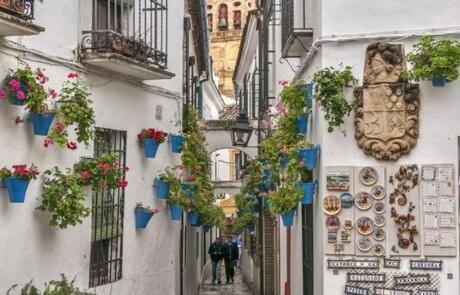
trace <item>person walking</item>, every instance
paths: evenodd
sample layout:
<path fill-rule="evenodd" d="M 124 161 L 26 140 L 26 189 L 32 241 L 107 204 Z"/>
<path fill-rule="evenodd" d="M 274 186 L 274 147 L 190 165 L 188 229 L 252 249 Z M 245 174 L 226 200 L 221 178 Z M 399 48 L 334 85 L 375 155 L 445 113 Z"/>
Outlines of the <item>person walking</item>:
<path fill-rule="evenodd" d="M 225 265 L 226 275 L 226 281 L 227 285 L 231 280 L 232 284 L 234 282 L 235 266 L 237 262 L 239 254 L 238 246 L 237 245 L 235 241 L 234 243 L 232 236 L 228 236 L 227 238 L 227 242 L 224 244 L 223 249 Z"/>
<path fill-rule="evenodd" d="M 217 237 L 215 241 L 209 247 L 208 253 L 210 254 L 212 265 L 212 282 L 213 286 L 216 282 L 217 279 L 218 284 L 221 284 L 221 261 L 223 257 L 223 248 L 222 241 L 221 237 Z"/>

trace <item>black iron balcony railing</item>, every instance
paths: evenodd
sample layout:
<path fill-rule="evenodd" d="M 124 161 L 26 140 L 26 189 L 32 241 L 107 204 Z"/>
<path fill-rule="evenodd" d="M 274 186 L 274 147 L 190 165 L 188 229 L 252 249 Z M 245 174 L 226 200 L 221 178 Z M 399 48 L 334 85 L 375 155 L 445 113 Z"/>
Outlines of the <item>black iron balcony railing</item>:
<path fill-rule="evenodd" d="M 34 0 L 0 0 L 0 11 L 3 11 L 26 20 L 32 20 L 34 17 Z"/>
<path fill-rule="evenodd" d="M 93 0 L 93 30 L 83 31 L 81 46 L 82 52 L 101 53 L 116 53 L 146 64 L 158 66 L 163 69 L 167 68 L 167 45 L 168 25 L 167 0 Z"/>

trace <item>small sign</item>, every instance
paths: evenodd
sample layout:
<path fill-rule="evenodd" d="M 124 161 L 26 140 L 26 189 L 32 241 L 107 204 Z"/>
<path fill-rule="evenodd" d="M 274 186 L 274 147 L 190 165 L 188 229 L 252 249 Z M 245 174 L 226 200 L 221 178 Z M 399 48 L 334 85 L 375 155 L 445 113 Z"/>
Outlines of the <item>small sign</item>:
<path fill-rule="evenodd" d="M 388 288 L 376 287 L 374 289 L 374 294 L 377 295 L 412 295 L 412 291 L 408 290 L 392 289 Z"/>
<path fill-rule="evenodd" d="M 442 270 L 442 260 L 412 260 L 411 258 L 410 263 L 410 269 L 413 270 Z"/>
<path fill-rule="evenodd" d="M 350 295 L 368 295 L 369 293 L 369 289 L 355 286 L 345 285 L 345 294 Z"/>
<path fill-rule="evenodd" d="M 350 260 L 346 260 L 328 259 L 327 264 L 329 269 L 379 269 L 379 260 L 356 260 L 352 259 Z"/>
<path fill-rule="evenodd" d="M 156 105 L 155 112 L 155 118 L 156 120 L 161 121 L 162 119 L 162 105 Z"/>
<path fill-rule="evenodd" d="M 418 295 L 439 295 L 438 291 L 436 290 L 419 290 L 417 294 Z"/>
<path fill-rule="evenodd" d="M 400 264 L 401 260 L 400 259 L 384 258 L 384 268 L 394 268 L 398 269 L 400 268 Z"/>
<path fill-rule="evenodd" d="M 360 282 L 379 283 L 385 283 L 385 274 L 383 273 L 357 273 L 351 272 L 347 274 L 347 282 Z"/>
<path fill-rule="evenodd" d="M 400 276 L 399 277 L 395 276 L 394 279 L 395 285 L 410 285 L 429 284 L 430 282 L 430 275 L 428 274 L 418 274 L 420 275 L 416 275 Z"/>

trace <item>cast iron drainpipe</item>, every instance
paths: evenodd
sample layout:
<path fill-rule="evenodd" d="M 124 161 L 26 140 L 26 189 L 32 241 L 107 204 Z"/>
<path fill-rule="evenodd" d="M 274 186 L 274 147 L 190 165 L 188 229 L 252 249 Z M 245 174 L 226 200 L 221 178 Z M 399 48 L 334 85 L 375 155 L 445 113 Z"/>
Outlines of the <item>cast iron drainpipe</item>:
<path fill-rule="evenodd" d="M 287 274 L 287 279 L 285 285 L 285 295 L 290 295 L 290 291 L 291 275 L 291 227 L 288 227 L 287 230 Z"/>

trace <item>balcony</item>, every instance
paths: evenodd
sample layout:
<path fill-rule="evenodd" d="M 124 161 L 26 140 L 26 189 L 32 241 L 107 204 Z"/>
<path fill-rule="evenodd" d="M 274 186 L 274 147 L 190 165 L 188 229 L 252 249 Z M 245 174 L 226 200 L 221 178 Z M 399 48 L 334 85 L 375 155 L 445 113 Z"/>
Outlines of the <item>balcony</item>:
<path fill-rule="evenodd" d="M 21 36 L 34 35 L 38 34 L 45 29 L 32 23 L 34 16 L 34 0 L 0 0 L 0 37 L 15 36 Z"/>
<path fill-rule="evenodd" d="M 282 0 L 282 17 L 281 21 L 282 27 L 282 56 L 288 58 L 300 57 L 304 54 L 308 52 L 312 44 L 313 38 L 313 30 L 307 23 L 307 1 L 293 0 Z"/>
<path fill-rule="evenodd" d="M 93 13 L 92 30 L 83 31 L 81 45 L 81 61 L 88 66 L 104 71 L 125 76 L 137 80 L 153 80 L 168 79 L 175 77 L 173 73 L 167 71 L 167 61 L 168 57 L 167 50 L 167 0 L 93 0 Z"/>

